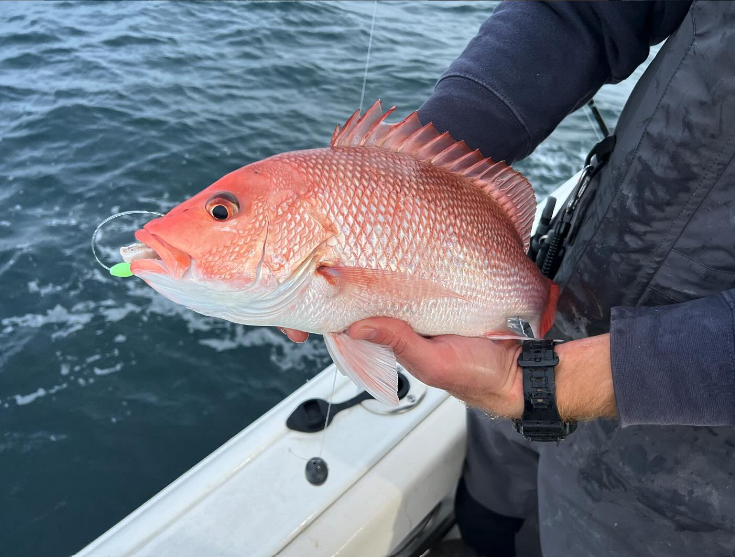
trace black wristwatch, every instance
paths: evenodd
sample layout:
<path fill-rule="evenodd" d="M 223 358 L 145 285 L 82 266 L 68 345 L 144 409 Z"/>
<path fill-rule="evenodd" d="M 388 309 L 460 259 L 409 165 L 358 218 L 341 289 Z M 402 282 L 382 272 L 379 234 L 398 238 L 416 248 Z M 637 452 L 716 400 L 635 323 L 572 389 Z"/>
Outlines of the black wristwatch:
<path fill-rule="evenodd" d="M 573 432 L 577 426 L 577 421 L 564 422 L 561 418 L 556 405 L 554 368 L 560 360 L 554 351 L 555 342 L 551 340 L 529 340 L 522 343 L 522 351 L 518 359 L 518 364 L 523 371 L 524 409 L 522 418 L 513 420 L 513 426 L 515 430 L 529 440 L 543 442 L 560 441 Z"/>

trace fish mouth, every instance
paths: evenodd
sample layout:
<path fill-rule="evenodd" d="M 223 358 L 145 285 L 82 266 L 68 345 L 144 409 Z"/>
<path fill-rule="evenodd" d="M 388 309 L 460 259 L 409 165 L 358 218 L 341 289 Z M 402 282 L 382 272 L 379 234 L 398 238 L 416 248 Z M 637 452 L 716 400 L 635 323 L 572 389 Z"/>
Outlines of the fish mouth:
<path fill-rule="evenodd" d="M 151 272 L 157 274 L 165 274 L 176 280 L 180 280 L 191 266 L 191 257 L 186 253 L 172 246 L 160 237 L 141 228 L 134 234 L 139 243 L 123 247 L 120 251 L 124 261 L 130 263 L 131 272 L 136 275 L 141 272 Z"/>

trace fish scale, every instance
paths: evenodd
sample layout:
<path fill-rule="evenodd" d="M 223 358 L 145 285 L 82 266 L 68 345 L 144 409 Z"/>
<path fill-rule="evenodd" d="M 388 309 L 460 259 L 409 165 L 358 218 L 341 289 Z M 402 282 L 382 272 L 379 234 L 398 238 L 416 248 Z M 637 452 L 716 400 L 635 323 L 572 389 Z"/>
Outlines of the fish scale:
<path fill-rule="evenodd" d="M 397 301 L 386 298 L 368 306 L 362 299 L 336 298 L 332 300 L 321 300 L 318 287 L 308 292 L 294 313 L 295 317 L 288 325 L 297 328 L 340 331 L 357 320 L 376 314 L 404 318 L 421 334 L 432 335 L 448 332 L 473 336 L 503 329 L 510 312 L 527 318 L 542 311 L 546 302 L 546 286 L 520 248 L 517 232 L 492 199 L 470 184 L 462 184 L 460 179 L 442 169 L 419 164 L 411 157 L 374 148 L 324 149 L 276 156 L 269 160 L 269 164 L 287 164 L 311 182 L 314 199 L 326 201 L 317 207 L 331 221 L 341 224 L 336 255 L 342 265 L 414 274 L 443 286 L 468 299 L 448 299 L 432 305 L 432 314 L 421 301 L 400 300 L 399 316 L 391 313 Z M 363 212 L 370 214 L 371 222 L 360 224 L 356 216 Z M 377 214 L 384 220 L 384 229 L 378 234 Z M 451 224 L 453 235 L 447 234 L 447 227 Z M 539 291 L 539 297 L 525 295 Z"/>

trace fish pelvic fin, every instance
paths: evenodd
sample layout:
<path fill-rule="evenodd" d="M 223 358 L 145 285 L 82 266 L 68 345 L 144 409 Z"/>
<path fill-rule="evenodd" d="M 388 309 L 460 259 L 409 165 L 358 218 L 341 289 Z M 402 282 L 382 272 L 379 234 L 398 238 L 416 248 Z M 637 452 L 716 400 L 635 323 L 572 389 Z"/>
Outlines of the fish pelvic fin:
<path fill-rule="evenodd" d="M 363 388 L 379 401 L 389 405 L 396 406 L 399 401 L 397 394 L 398 386 L 397 363 L 393 351 L 388 347 L 361 340 L 356 340 L 343 333 L 326 333 L 324 337 L 328 351 L 339 371 L 348 377 L 359 387 Z"/>
<path fill-rule="evenodd" d="M 484 157 L 478 150 L 473 150 L 463 141 L 455 141 L 448 132 L 440 133 L 431 122 L 422 126 L 416 110 L 399 123 L 389 124 L 384 120 L 395 110 L 394 106 L 383 114 L 381 101 L 377 100 L 361 117 L 359 111 L 354 112 L 342 128 L 337 127 L 331 139 L 330 147 L 349 147 L 370 146 L 410 154 L 419 160 L 428 162 L 463 177 L 469 178 L 474 184 L 491 197 L 501 206 L 515 227 L 524 250 L 528 250 L 536 206 L 535 194 L 527 179 L 504 162 L 497 162 L 488 157 Z"/>

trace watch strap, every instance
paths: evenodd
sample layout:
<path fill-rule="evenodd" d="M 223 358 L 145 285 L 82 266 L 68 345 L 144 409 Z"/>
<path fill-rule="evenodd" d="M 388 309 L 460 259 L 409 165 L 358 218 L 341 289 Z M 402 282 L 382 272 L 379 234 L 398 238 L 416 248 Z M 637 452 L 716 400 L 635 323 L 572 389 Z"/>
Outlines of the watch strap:
<path fill-rule="evenodd" d="M 521 418 L 513 420 L 513 426 L 516 431 L 528 439 L 541 442 L 560 441 L 575 430 L 578 422 L 572 421 L 564 422 L 558 411 L 556 402 L 555 379 L 554 367 L 560 362 L 554 350 L 555 340 L 529 340 L 523 342 L 522 351 L 518 359 L 518 364 L 523 370 L 524 412 Z"/>

